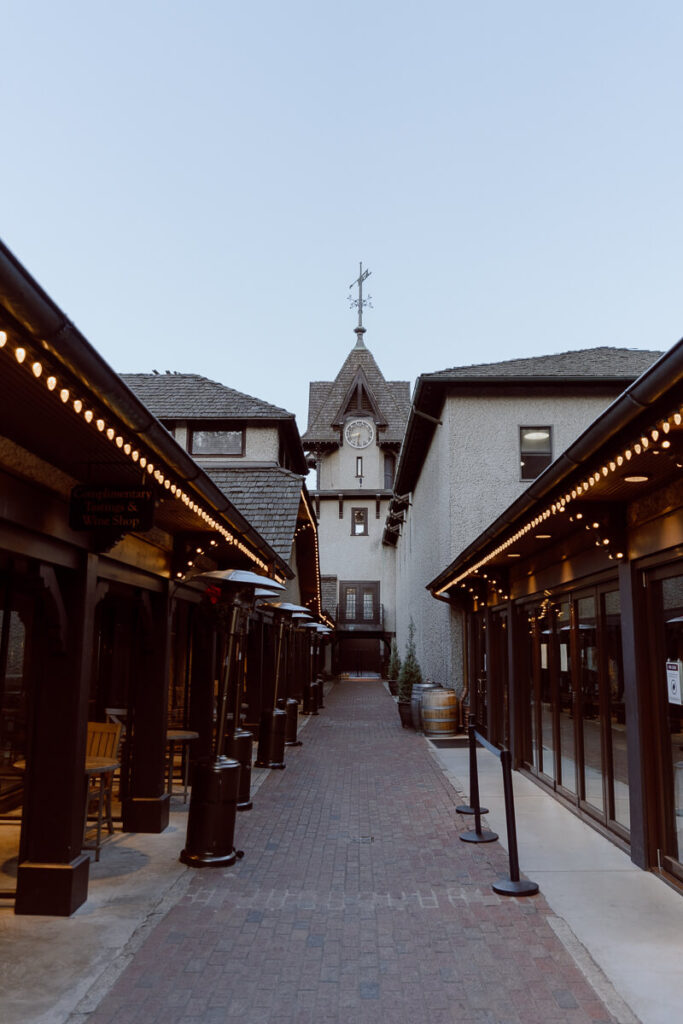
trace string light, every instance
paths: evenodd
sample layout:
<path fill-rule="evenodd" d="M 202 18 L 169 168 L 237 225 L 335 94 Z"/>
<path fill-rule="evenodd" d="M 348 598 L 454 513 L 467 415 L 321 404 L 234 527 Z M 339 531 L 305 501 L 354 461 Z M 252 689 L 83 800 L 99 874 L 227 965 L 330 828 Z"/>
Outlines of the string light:
<path fill-rule="evenodd" d="M 441 596 L 448 590 L 465 579 L 470 578 L 486 565 L 503 553 L 507 553 L 509 557 L 515 557 L 515 553 L 506 551 L 531 529 L 535 528 L 551 516 L 563 512 L 570 503 L 580 497 L 633 459 L 634 455 L 648 454 L 659 455 L 659 448 L 666 450 L 671 448 L 671 441 L 666 437 L 657 449 L 651 448 L 651 441 L 657 443 L 661 432 L 669 435 L 672 425 L 680 426 L 683 421 L 683 413 L 678 410 L 644 433 L 637 440 L 613 457 L 563 497 L 558 498 L 515 533 L 495 548 L 485 557 L 457 576 L 435 592 L 437 596 Z M 623 478 L 625 482 L 646 482 L 650 477 L 645 474 L 633 474 Z M 611 540 L 603 538 L 596 538 L 595 545 L 604 549 L 610 546 Z M 622 550 L 607 554 L 610 559 L 623 559 L 625 554 Z M 586 529 L 598 529 L 600 524 L 593 522 L 590 526 L 586 525 Z M 537 539 L 550 539 L 550 534 L 537 534 Z M 582 519 L 583 513 L 576 513 L 575 517 L 570 517 L 571 521 Z M 680 469 L 680 462 L 675 464 Z"/>
<path fill-rule="evenodd" d="M 180 488 L 158 470 L 136 449 L 111 427 L 107 427 L 103 417 L 96 417 L 92 409 L 85 409 L 84 418 L 88 424 L 93 423 L 98 431 L 106 436 L 111 441 L 128 457 L 142 468 L 147 467 L 148 474 L 153 474 L 159 485 L 177 496 L 182 495 L 184 502 L 200 519 L 223 537 L 228 543 L 236 545 L 241 552 L 266 573 L 271 573 L 270 565 L 260 558 L 245 544 L 235 538 L 233 534 L 212 517 L 208 512 L 182 492 Z M 44 379 L 49 392 L 57 392 L 62 403 L 66 405 L 70 398 L 70 389 L 64 385 L 57 391 L 59 383 L 57 376 L 50 373 Z M 34 358 L 29 364 L 33 375 L 37 380 L 43 375 L 44 369 L 43 363 Z M 13 354 L 18 364 L 24 364 L 28 355 L 27 348 L 18 345 Z M 83 400 L 76 398 L 72 407 L 76 414 L 80 414 L 84 405 Z M 6 331 L 2 330 L 0 334 L 0 349 L 5 348 L 9 339 Z M 218 541 L 211 539 L 211 546 L 218 546 Z M 284 577 L 276 576 L 278 581 L 284 583 Z M 316 565 L 318 555 L 316 530 Z M 182 573 L 178 572 L 177 577 L 182 579 Z"/>

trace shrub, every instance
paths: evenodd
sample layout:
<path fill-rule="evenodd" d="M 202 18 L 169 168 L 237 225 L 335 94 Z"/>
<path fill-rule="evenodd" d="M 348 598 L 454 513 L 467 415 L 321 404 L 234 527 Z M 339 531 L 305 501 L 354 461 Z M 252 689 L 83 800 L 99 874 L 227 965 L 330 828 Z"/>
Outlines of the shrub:
<path fill-rule="evenodd" d="M 401 667 L 401 660 L 399 655 L 397 643 L 395 637 L 391 641 L 389 663 L 388 661 L 387 678 L 390 680 L 398 680 Z"/>
<path fill-rule="evenodd" d="M 416 654 L 414 637 L 415 629 L 414 623 L 411 617 L 410 621 L 405 655 L 398 678 L 400 701 L 409 701 L 411 698 L 413 685 L 422 683 L 422 675 Z"/>

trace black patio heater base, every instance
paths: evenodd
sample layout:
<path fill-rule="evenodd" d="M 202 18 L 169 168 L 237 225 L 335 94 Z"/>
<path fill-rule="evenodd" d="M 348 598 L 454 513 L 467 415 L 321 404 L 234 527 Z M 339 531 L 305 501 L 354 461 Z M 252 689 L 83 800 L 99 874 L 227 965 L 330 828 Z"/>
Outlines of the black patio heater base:
<path fill-rule="evenodd" d="M 254 767 L 264 767 L 272 769 L 284 769 L 286 766 L 284 762 L 285 732 L 287 715 L 285 711 L 277 709 L 267 709 L 262 712 L 259 728 L 259 739 L 257 751 L 257 758 L 254 763 Z"/>
<path fill-rule="evenodd" d="M 253 735 L 247 730 L 239 728 L 232 735 L 228 735 L 225 746 L 227 756 L 236 759 L 240 765 L 240 779 L 236 811 L 245 811 L 253 808 L 253 802 L 250 795 L 252 756 L 252 749 Z"/>
<path fill-rule="evenodd" d="M 302 746 L 302 741 L 297 738 L 298 724 L 298 702 L 293 698 L 278 698 L 277 705 L 278 710 L 282 710 L 286 712 L 285 742 L 285 747 Z"/>
<path fill-rule="evenodd" d="M 239 856 L 234 847 L 234 833 L 240 777 L 240 765 L 237 760 L 223 756 L 218 756 L 209 760 L 200 761 L 195 765 L 189 811 L 186 844 L 180 855 L 180 861 L 192 867 L 224 867 L 232 865 Z"/>

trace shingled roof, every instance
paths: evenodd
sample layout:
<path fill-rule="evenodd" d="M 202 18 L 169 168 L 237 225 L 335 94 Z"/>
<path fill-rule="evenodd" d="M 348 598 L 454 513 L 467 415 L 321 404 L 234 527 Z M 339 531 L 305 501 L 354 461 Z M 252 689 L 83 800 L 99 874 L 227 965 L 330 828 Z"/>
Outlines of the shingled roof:
<path fill-rule="evenodd" d="M 410 409 L 410 383 L 406 381 L 386 381 L 370 351 L 364 346 L 357 345 L 351 350 L 334 381 L 310 382 L 309 395 L 308 427 L 302 438 L 305 448 L 317 443 L 339 442 L 339 430 L 332 425 L 338 420 L 343 402 L 359 372 L 363 375 L 368 388 L 386 424 L 386 429 L 382 431 L 381 441 L 401 442 Z"/>
<path fill-rule="evenodd" d="M 598 394 L 607 401 L 619 394 L 662 356 L 660 351 L 638 350 L 613 347 L 597 347 L 560 353 L 452 368 L 418 376 L 413 395 L 413 408 L 407 425 L 396 472 L 395 487 L 397 493 L 404 494 L 412 491 L 418 478 L 446 397 L 464 394 L 487 395 L 523 394 L 529 397 L 533 394 Z"/>
<path fill-rule="evenodd" d="M 282 408 L 236 390 L 197 374 L 168 372 L 161 374 L 120 374 L 121 378 L 156 417 L 162 420 L 233 420 L 275 422 L 285 440 L 293 468 L 302 474 L 307 473 L 307 466 L 294 414 Z"/>
<path fill-rule="evenodd" d="M 245 467 L 205 469 L 206 473 L 257 531 L 263 536 L 280 557 L 286 561 L 290 559 L 304 478 L 285 469 L 272 467 L 254 468 Z"/>
<path fill-rule="evenodd" d="M 424 375 L 419 379 L 494 379 L 499 380 L 556 377 L 571 379 L 593 378 L 633 380 L 651 366 L 664 353 L 660 351 L 638 350 L 604 346 L 539 356 L 513 359 L 491 363 L 460 366 Z"/>
<path fill-rule="evenodd" d="M 119 374 L 124 381 L 158 418 L 175 419 L 250 419 L 254 418 L 277 419 L 293 418 L 293 414 L 284 409 L 233 389 L 200 375 L 172 372 L 154 373 Z"/>

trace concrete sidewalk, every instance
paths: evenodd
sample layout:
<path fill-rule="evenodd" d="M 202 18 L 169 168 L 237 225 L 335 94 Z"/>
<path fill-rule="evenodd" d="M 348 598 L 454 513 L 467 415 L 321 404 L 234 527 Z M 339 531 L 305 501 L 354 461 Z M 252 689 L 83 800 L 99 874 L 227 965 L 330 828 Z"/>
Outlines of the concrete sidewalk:
<path fill-rule="evenodd" d="M 683 898 L 654 875 L 636 868 L 626 854 L 558 803 L 551 795 L 517 772 L 513 776 L 520 870 L 539 884 L 540 890 L 558 919 L 552 925 L 583 964 L 587 952 L 600 970 L 594 980 L 599 991 L 601 971 L 644 1024 L 669 1024 L 682 1019 L 681 986 L 683 955 Z M 500 837 L 500 843 L 507 850 L 506 823 L 500 760 L 481 748 L 477 757 L 481 805 L 490 809 L 485 821 Z M 435 758 L 446 772 L 455 788 L 469 795 L 469 753 L 466 746 L 455 749 L 438 749 L 429 743 Z"/>
<path fill-rule="evenodd" d="M 176 861 L 185 837 L 186 809 L 175 800 L 172 827 L 162 836 L 119 836 L 104 849 L 87 904 L 71 919 L 15 918 L 9 909 L 0 912 L 1 953 L 0 998 L 2 1024 L 57 1024 L 237 1021 L 252 1024 L 323 1021 L 443 1024 L 450 1021 L 507 1024 L 608 1021 L 630 1024 L 637 1018 L 620 997 L 625 997 L 645 1024 L 672 1022 L 680 1017 L 671 982 L 681 951 L 682 898 L 655 879 L 633 868 L 627 858 L 527 780 L 515 777 L 522 868 L 541 885 L 541 896 L 513 900 L 493 894 L 489 883 L 507 872 L 507 856 L 499 843 L 471 847 L 456 838 L 472 823 L 455 812 L 467 774 L 465 750 L 436 751 L 425 738 L 401 729 L 394 704 L 381 683 L 349 681 L 334 686 L 319 717 L 305 720 L 304 746 L 287 750 L 287 771 L 260 774 L 254 810 L 237 816 L 236 842 L 246 856 L 231 869 L 192 871 Z M 483 794 L 491 811 L 487 822 L 505 837 L 499 764 L 492 755 L 480 753 Z M 621 922 L 632 920 L 629 901 L 637 891 L 654 911 L 650 918 L 657 931 L 638 946 Z M 538 822 L 543 843 L 529 831 L 527 817 Z M 560 833 L 562 859 L 549 838 Z"/>

